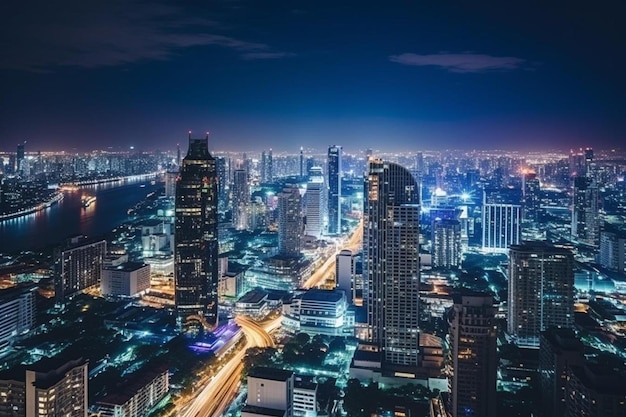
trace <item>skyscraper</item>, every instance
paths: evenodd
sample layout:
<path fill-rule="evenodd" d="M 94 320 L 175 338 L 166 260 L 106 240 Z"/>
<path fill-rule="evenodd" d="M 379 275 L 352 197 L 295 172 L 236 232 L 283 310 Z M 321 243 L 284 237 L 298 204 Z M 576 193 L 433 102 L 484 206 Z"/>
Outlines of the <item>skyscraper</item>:
<path fill-rule="evenodd" d="M 70 238 L 67 242 L 66 245 L 55 250 L 55 297 L 57 301 L 61 302 L 67 297 L 94 286 L 99 285 L 101 279 L 103 262 L 107 249 L 107 242 L 104 240 L 94 241 L 86 239 L 83 235 Z"/>
<path fill-rule="evenodd" d="M 506 253 L 510 245 L 519 243 L 521 238 L 521 210 L 519 190 L 511 189 L 503 189 L 499 190 L 485 190 L 483 194 L 482 235 L 482 249 L 485 252 L 496 253 Z"/>
<path fill-rule="evenodd" d="M 246 230 L 248 227 L 248 222 L 250 202 L 250 195 L 247 175 L 245 170 L 239 169 L 234 171 L 233 192 L 233 201 L 232 222 L 234 227 L 238 230 Z"/>
<path fill-rule="evenodd" d="M 261 155 L 260 174 L 260 179 L 261 183 L 265 183 L 268 182 L 268 170 L 267 155 L 265 151 L 262 151 Z"/>
<path fill-rule="evenodd" d="M 325 187 L 324 178 L 321 167 L 313 167 L 309 173 L 309 180 L 307 184 L 306 199 L 306 234 L 315 237 L 319 239 L 324 231 L 325 209 L 324 200 Z"/>
<path fill-rule="evenodd" d="M 418 183 L 408 170 L 396 164 L 371 158 L 365 186 L 366 196 L 364 211 L 364 279 L 367 283 L 368 295 L 363 297 L 367 301 L 368 331 L 371 341 L 379 346 L 382 356 L 383 367 L 409 374 L 418 366 L 419 340 L 419 328 L 418 313 L 420 276 L 419 249 L 419 216 L 420 212 Z"/>
<path fill-rule="evenodd" d="M 278 195 L 278 208 L 279 212 L 278 219 L 278 241 L 279 255 L 287 257 L 299 257 L 301 248 L 302 223 L 301 208 L 301 198 L 298 187 L 292 184 L 288 184 L 284 190 Z"/>
<path fill-rule="evenodd" d="M 328 148 L 328 215 L 329 220 L 328 229 L 328 234 L 337 234 L 341 232 L 341 188 L 342 166 L 342 147 L 334 145 Z"/>
<path fill-rule="evenodd" d="M 176 190 L 175 225 L 175 299 L 179 323 L 182 324 L 188 316 L 197 315 L 207 322 L 210 327 L 215 327 L 218 321 L 217 300 L 218 270 L 218 196 L 216 164 L 208 149 L 208 135 L 203 139 L 192 139 L 190 134 L 188 151 L 183 161 Z"/>
<path fill-rule="evenodd" d="M 433 267 L 446 268 L 460 268 L 462 259 L 461 236 L 461 225 L 458 220 L 446 219 L 437 219 L 433 222 L 432 259 Z"/>
<path fill-rule="evenodd" d="M 585 177 L 574 177 L 572 210 L 571 225 L 571 236 L 578 241 L 595 247 L 599 247 L 599 227 L 600 223 L 598 205 L 598 188 L 593 177 L 587 176 Z"/>
<path fill-rule="evenodd" d="M 299 174 L 300 178 L 304 177 L 304 160 L 303 147 L 300 148 L 299 163 Z"/>
<path fill-rule="evenodd" d="M 539 220 L 541 199 L 540 198 L 540 183 L 535 173 L 524 173 L 522 178 L 523 180 L 523 185 L 522 189 L 523 193 L 523 219 L 526 221 L 536 222 Z"/>
<path fill-rule="evenodd" d="M 495 318 L 496 309 L 493 304 L 493 297 L 489 295 L 476 293 L 456 296 L 454 302 L 450 324 L 450 340 L 452 353 L 453 375 L 451 379 L 452 411 L 454 417 L 496 417 L 496 389 L 497 361 L 496 348 L 497 328 Z"/>
<path fill-rule="evenodd" d="M 272 149 L 269 149 L 268 155 L 267 158 L 267 181 L 269 182 L 273 182 L 274 177 L 273 164 L 273 158 Z"/>
<path fill-rule="evenodd" d="M 508 300 L 508 333 L 514 337 L 519 346 L 539 347 L 540 333 L 550 327 L 569 328 L 573 326 L 574 320 L 574 260 L 573 253 L 567 248 L 553 245 L 546 242 L 525 242 L 519 245 L 512 245 L 510 250 Z"/>
<path fill-rule="evenodd" d="M 19 176 L 23 174 L 23 169 L 24 169 L 23 165 L 25 158 L 25 146 L 26 142 L 24 142 L 17 145 L 16 156 L 16 172 Z"/>

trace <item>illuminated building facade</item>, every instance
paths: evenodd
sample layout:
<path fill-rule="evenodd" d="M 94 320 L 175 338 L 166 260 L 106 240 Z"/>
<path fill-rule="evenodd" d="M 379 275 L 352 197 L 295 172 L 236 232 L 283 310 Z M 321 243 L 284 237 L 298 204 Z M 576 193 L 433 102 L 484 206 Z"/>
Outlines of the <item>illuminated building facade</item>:
<path fill-rule="evenodd" d="M 370 159 L 366 182 L 366 198 L 364 212 L 364 279 L 367 283 L 367 295 L 363 295 L 367 306 L 369 337 L 373 343 L 377 344 L 382 354 L 383 367 L 409 375 L 418 366 L 419 354 L 419 326 L 418 315 L 420 272 L 419 251 L 419 189 L 417 181 L 407 169 L 399 165 L 378 159 Z"/>
<path fill-rule="evenodd" d="M 278 195 L 278 243 L 279 255 L 286 257 L 300 257 L 301 251 L 301 242 L 303 227 L 301 212 L 301 197 L 298 187 L 294 185 L 289 185 Z"/>
<path fill-rule="evenodd" d="M 328 223 L 328 234 L 337 234 L 341 232 L 341 189 L 342 167 L 342 147 L 334 145 L 328 148 Z"/>
<path fill-rule="evenodd" d="M 461 233 L 461 225 L 458 220 L 440 219 L 436 219 L 433 223 L 432 259 L 433 267 L 442 268 L 458 268 L 461 266 L 462 256 Z"/>
<path fill-rule="evenodd" d="M 218 319 L 217 303 L 218 299 L 218 256 L 217 177 L 215 160 L 208 151 L 208 136 L 204 139 L 189 139 L 189 150 L 183 161 L 176 189 L 175 228 L 175 298 L 179 324 L 182 324 L 188 316 L 197 315 L 205 319 L 209 326 L 216 326 Z"/>
<path fill-rule="evenodd" d="M 525 242 L 519 245 L 511 245 L 510 254 L 508 286 L 508 333 L 515 338 L 517 344 L 521 346 L 535 347 L 539 346 L 541 332 L 551 327 L 566 328 L 572 327 L 574 323 L 574 257 L 572 252 L 567 248 L 552 245 L 546 242 Z"/>
<path fill-rule="evenodd" d="M 521 207 L 519 197 L 514 190 L 503 189 L 501 190 L 485 191 L 483 195 L 482 232 L 482 251 L 488 253 L 506 253 L 510 245 L 519 243 L 521 238 Z"/>
<path fill-rule="evenodd" d="M 479 416 L 484 417 L 496 417 L 496 395 L 497 357 L 496 349 L 497 331 L 495 316 L 496 308 L 493 304 L 493 296 L 476 293 L 459 295 L 455 298 L 450 323 L 450 341 L 452 353 L 453 375 L 451 379 L 452 413 L 453 417 Z"/>

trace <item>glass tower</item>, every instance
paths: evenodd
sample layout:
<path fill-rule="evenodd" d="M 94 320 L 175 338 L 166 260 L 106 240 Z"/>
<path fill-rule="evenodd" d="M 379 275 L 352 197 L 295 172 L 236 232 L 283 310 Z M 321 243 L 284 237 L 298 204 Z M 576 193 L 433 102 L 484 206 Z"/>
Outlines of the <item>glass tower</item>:
<path fill-rule="evenodd" d="M 367 284 L 367 294 L 365 298 L 367 306 L 369 336 L 372 342 L 378 345 L 382 355 L 383 367 L 400 372 L 411 373 L 418 366 L 419 340 L 418 311 L 420 274 L 419 251 L 419 189 L 417 181 L 408 170 L 396 164 L 383 161 L 379 159 L 371 159 L 365 185 L 366 199 L 364 210 L 364 279 Z"/>
<path fill-rule="evenodd" d="M 329 217 L 328 230 L 328 234 L 337 234 L 341 232 L 341 187 L 342 165 L 342 147 L 334 145 L 328 148 L 328 184 L 329 188 L 328 193 L 328 219 Z"/>
<path fill-rule="evenodd" d="M 216 327 L 218 319 L 217 298 L 218 274 L 218 192 L 216 162 L 208 151 L 208 136 L 204 139 L 192 139 L 190 134 L 188 152 L 183 161 L 176 187 L 175 229 L 175 300 L 179 323 L 182 325 L 189 316 L 193 316 L 210 328 Z"/>

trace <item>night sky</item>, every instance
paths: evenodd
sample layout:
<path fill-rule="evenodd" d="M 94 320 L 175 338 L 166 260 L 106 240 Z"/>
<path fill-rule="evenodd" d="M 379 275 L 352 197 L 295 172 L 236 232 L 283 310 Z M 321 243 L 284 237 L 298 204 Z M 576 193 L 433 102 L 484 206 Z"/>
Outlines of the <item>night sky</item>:
<path fill-rule="evenodd" d="M 596 148 L 624 147 L 626 122 L 626 8 L 621 1 L 575 2 L 541 2 L 431 1 L 203 1 L 12 1 L 2 2 L 0 32 L 0 150 L 13 151 L 19 141 L 28 140 L 27 150 L 59 150 L 126 149 L 133 144 L 139 150 L 170 149 L 185 141 L 187 131 L 211 131 L 212 150 L 298 150 L 301 145 L 322 150 L 335 142 L 351 152 L 370 147 L 383 150 L 490 149 L 564 149 L 590 145 Z"/>

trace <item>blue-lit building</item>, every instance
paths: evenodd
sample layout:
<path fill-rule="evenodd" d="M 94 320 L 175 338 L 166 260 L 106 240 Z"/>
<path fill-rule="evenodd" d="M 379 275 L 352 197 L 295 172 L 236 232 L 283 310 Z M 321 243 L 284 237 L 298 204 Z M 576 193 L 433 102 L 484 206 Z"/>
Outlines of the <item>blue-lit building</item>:
<path fill-rule="evenodd" d="M 341 232 L 341 194 L 342 160 L 342 146 L 332 145 L 328 150 L 328 234 L 337 234 Z"/>
<path fill-rule="evenodd" d="M 348 310 L 348 305 L 346 295 L 343 290 L 330 290 L 312 289 L 294 297 L 290 303 L 283 306 L 284 319 L 283 320 L 283 327 L 294 333 L 304 332 L 311 335 L 322 334 L 334 336 L 354 335 L 354 313 Z"/>

